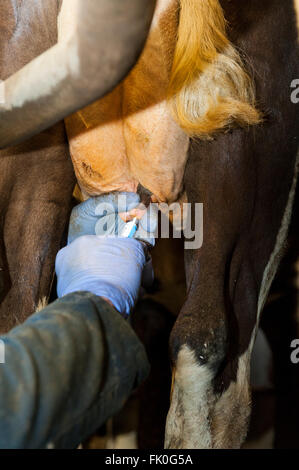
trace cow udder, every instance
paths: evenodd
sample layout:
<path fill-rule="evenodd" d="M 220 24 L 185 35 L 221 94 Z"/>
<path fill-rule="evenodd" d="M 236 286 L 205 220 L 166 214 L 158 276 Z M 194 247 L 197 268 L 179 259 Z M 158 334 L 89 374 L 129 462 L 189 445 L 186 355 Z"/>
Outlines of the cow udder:
<path fill-rule="evenodd" d="M 66 125 L 72 158 L 79 186 L 86 197 L 112 191 L 136 191 L 139 183 L 153 193 L 157 200 L 171 202 L 178 199 L 182 190 L 182 182 L 188 147 L 189 139 L 173 119 L 167 104 L 167 91 L 175 46 L 178 21 L 177 0 L 159 0 L 157 6 L 150 33 L 144 50 L 137 64 L 125 80 L 107 96 L 66 119 Z"/>

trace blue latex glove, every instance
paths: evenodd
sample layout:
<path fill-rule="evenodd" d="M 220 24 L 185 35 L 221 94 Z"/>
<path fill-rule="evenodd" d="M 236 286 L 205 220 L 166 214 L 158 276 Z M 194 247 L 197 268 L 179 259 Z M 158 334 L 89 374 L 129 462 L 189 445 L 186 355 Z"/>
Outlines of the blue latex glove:
<path fill-rule="evenodd" d="M 91 198 L 75 207 L 72 212 L 70 222 L 68 237 L 68 245 L 77 238 L 83 235 L 98 235 L 102 237 L 112 236 L 116 236 L 120 237 L 126 224 L 117 214 L 127 212 L 137 207 L 140 203 L 139 194 L 122 192 L 124 193 L 115 192 L 110 194 Z M 151 205 L 139 222 L 138 229 L 133 238 L 145 241 L 153 246 L 155 243 L 155 234 L 157 226 L 158 217 L 157 208 Z"/>
<path fill-rule="evenodd" d="M 123 238 L 103 238 L 93 235 L 89 235 L 80 237 L 59 252 L 56 259 L 57 287 L 58 297 L 62 297 L 72 292 L 81 291 L 88 291 L 109 300 L 120 313 L 128 315 L 137 301 L 144 267 L 146 262 L 143 245 L 138 240 Z"/>
<path fill-rule="evenodd" d="M 137 206 L 141 200 L 136 193 L 114 193 L 108 195 L 92 198 L 74 208 L 71 217 L 68 238 L 68 246 L 59 252 L 56 259 L 57 287 L 58 296 L 61 297 L 76 291 L 88 291 L 107 299 L 114 305 L 119 312 L 128 315 L 136 302 L 141 284 L 149 286 L 153 279 L 153 272 L 150 260 L 146 263 L 143 245 L 135 239 L 119 238 L 125 224 L 119 216 L 119 212 L 128 212 Z M 141 220 L 135 238 L 146 241 L 153 245 L 155 241 L 154 235 L 158 219 L 156 210 L 148 210 Z"/>

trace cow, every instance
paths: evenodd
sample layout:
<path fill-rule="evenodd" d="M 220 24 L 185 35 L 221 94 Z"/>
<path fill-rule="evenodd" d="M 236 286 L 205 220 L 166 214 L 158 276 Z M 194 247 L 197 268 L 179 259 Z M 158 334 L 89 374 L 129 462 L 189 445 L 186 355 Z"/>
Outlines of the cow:
<path fill-rule="evenodd" d="M 57 20 L 63 1 L 51 0 L 42 1 L 28 0 L 0 0 L 0 79 L 4 81 L 0 86 L 0 148 L 0 185 L 0 331 L 4 333 L 24 320 L 35 311 L 40 302 L 49 298 L 53 281 L 55 256 L 63 243 L 64 232 L 68 223 L 75 180 L 68 149 L 64 126 L 61 121 L 67 114 L 100 97 L 122 79 L 135 62 L 147 36 L 153 13 L 154 1 L 142 0 L 115 1 L 112 6 L 110 1 L 82 1 L 80 16 L 80 42 L 75 36 L 60 47 L 57 43 Z M 102 59 L 85 63 L 87 48 L 95 49 L 96 44 L 104 44 L 102 52 L 108 47 L 109 53 Z M 29 140 L 24 144 L 19 142 L 48 127 L 54 126 Z M 5 91 L 5 102 L 3 103 L 3 87 Z"/>
<path fill-rule="evenodd" d="M 66 32 L 62 8 L 68 5 L 49 0 L 50 9 L 45 9 L 32 0 L 7 0 L 3 5 L 15 20 L 10 29 L 3 27 L 7 39 L 1 64 L 1 78 L 5 78 L 55 42 L 57 17 L 62 31 L 61 40 L 51 49 L 4 82 L 6 101 L 0 108 L 0 146 L 18 143 L 65 118 L 76 176 L 85 196 L 111 190 L 136 189 L 137 182 L 149 189 L 158 202 L 179 200 L 185 190 L 189 203 L 204 203 L 204 246 L 199 250 L 186 250 L 187 297 L 171 334 L 170 351 L 173 373 L 170 408 L 167 420 L 165 442 L 166 448 L 210 448 L 239 447 L 245 438 L 250 410 L 249 370 L 250 356 L 261 312 L 278 265 L 287 231 L 295 192 L 298 162 L 298 112 L 291 100 L 291 83 L 298 75 L 297 1 L 266 0 L 262 5 L 254 0 L 241 5 L 235 0 L 159 0 L 145 48 L 137 64 L 122 83 L 118 84 L 135 62 L 147 35 L 155 2 L 78 0 L 75 26 Z M 33 312 L 39 297 L 49 295 L 54 257 L 62 241 L 74 182 L 61 123 L 28 142 L 2 153 L 3 201 L 2 292 L 1 321 L 7 329 Z M 40 17 L 46 25 L 40 41 L 29 48 L 30 34 L 34 25 L 38 35 L 41 29 Z M 99 151 L 94 154 L 84 137 L 95 132 Z M 7 58 L 12 52 L 20 54 L 10 70 Z M 13 34 L 22 24 L 25 41 L 20 45 L 20 35 Z M 33 276 L 28 279 L 28 262 Z M 96 100 L 110 91 L 104 100 Z"/>
<path fill-rule="evenodd" d="M 207 139 L 236 122 L 242 126 L 259 123 L 261 117 L 255 106 L 255 96 L 253 82 L 245 69 L 238 52 L 226 36 L 224 15 L 218 1 L 179 0 L 158 0 L 149 35 L 140 59 L 125 79 L 107 96 L 67 118 L 66 125 L 70 146 L 70 150 L 78 182 L 85 197 L 115 190 L 136 190 L 139 184 L 151 191 L 154 201 L 170 203 L 183 199 L 183 176 L 188 153 L 189 135 Z M 59 42 L 64 43 L 76 28 L 77 17 L 76 8 L 69 10 L 66 1 L 59 15 Z"/>
<path fill-rule="evenodd" d="M 185 261 L 187 284 L 187 297 L 171 334 L 170 351 L 173 367 L 173 379 L 171 405 L 167 420 L 165 444 L 167 448 L 239 448 L 245 439 L 250 413 L 250 390 L 249 386 L 250 358 L 261 313 L 282 254 L 291 216 L 299 163 L 298 140 L 299 118 L 298 107 L 291 101 L 292 83 L 299 75 L 299 56 L 296 12 L 299 13 L 298 2 L 273 0 L 240 2 L 223 0 L 222 5 L 229 23 L 231 40 L 247 57 L 254 75 L 259 108 L 264 111 L 263 123 L 247 130 L 238 130 L 218 136 L 213 142 L 194 141 L 191 145 L 185 175 L 185 184 L 188 200 L 193 203 L 200 201 L 204 203 L 204 242 L 201 250 L 185 250 Z"/>

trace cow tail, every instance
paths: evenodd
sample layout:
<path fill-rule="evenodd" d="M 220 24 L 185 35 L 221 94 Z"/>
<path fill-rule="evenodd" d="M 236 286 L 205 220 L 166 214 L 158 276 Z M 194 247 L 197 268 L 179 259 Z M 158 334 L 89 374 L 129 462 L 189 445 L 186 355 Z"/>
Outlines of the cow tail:
<path fill-rule="evenodd" d="M 175 118 L 181 127 L 191 136 L 205 139 L 210 138 L 216 133 L 230 127 L 235 124 L 242 126 L 257 124 L 261 121 L 261 115 L 256 108 L 254 83 L 246 71 L 239 54 L 229 40 L 226 34 L 226 22 L 223 10 L 218 0 L 180 0 L 180 18 L 178 30 L 177 41 L 172 70 L 168 93 L 169 101 Z"/>

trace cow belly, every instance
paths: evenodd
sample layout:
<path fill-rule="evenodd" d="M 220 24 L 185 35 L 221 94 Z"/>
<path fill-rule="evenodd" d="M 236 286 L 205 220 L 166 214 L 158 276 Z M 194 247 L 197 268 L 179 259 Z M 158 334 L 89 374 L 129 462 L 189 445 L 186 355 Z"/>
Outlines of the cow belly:
<path fill-rule="evenodd" d="M 147 44 L 137 64 L 126 79 L 114 90 L 109 95 L 68 118 L 66 122 L 71 154 L 79 185 L 86 195 L 95 195 L 105 192 L 119 190 L 135 191 L 139 183 L 151 191 L 159 201 L 173 201 L 178 199 L 182 190 L 182 181 L 189 141 L 187 136 L 174 121 L 168 108 L 166 97 L 175 46 L 178 20 L 177 15 L 177 0 L 159 0 Z"/>

